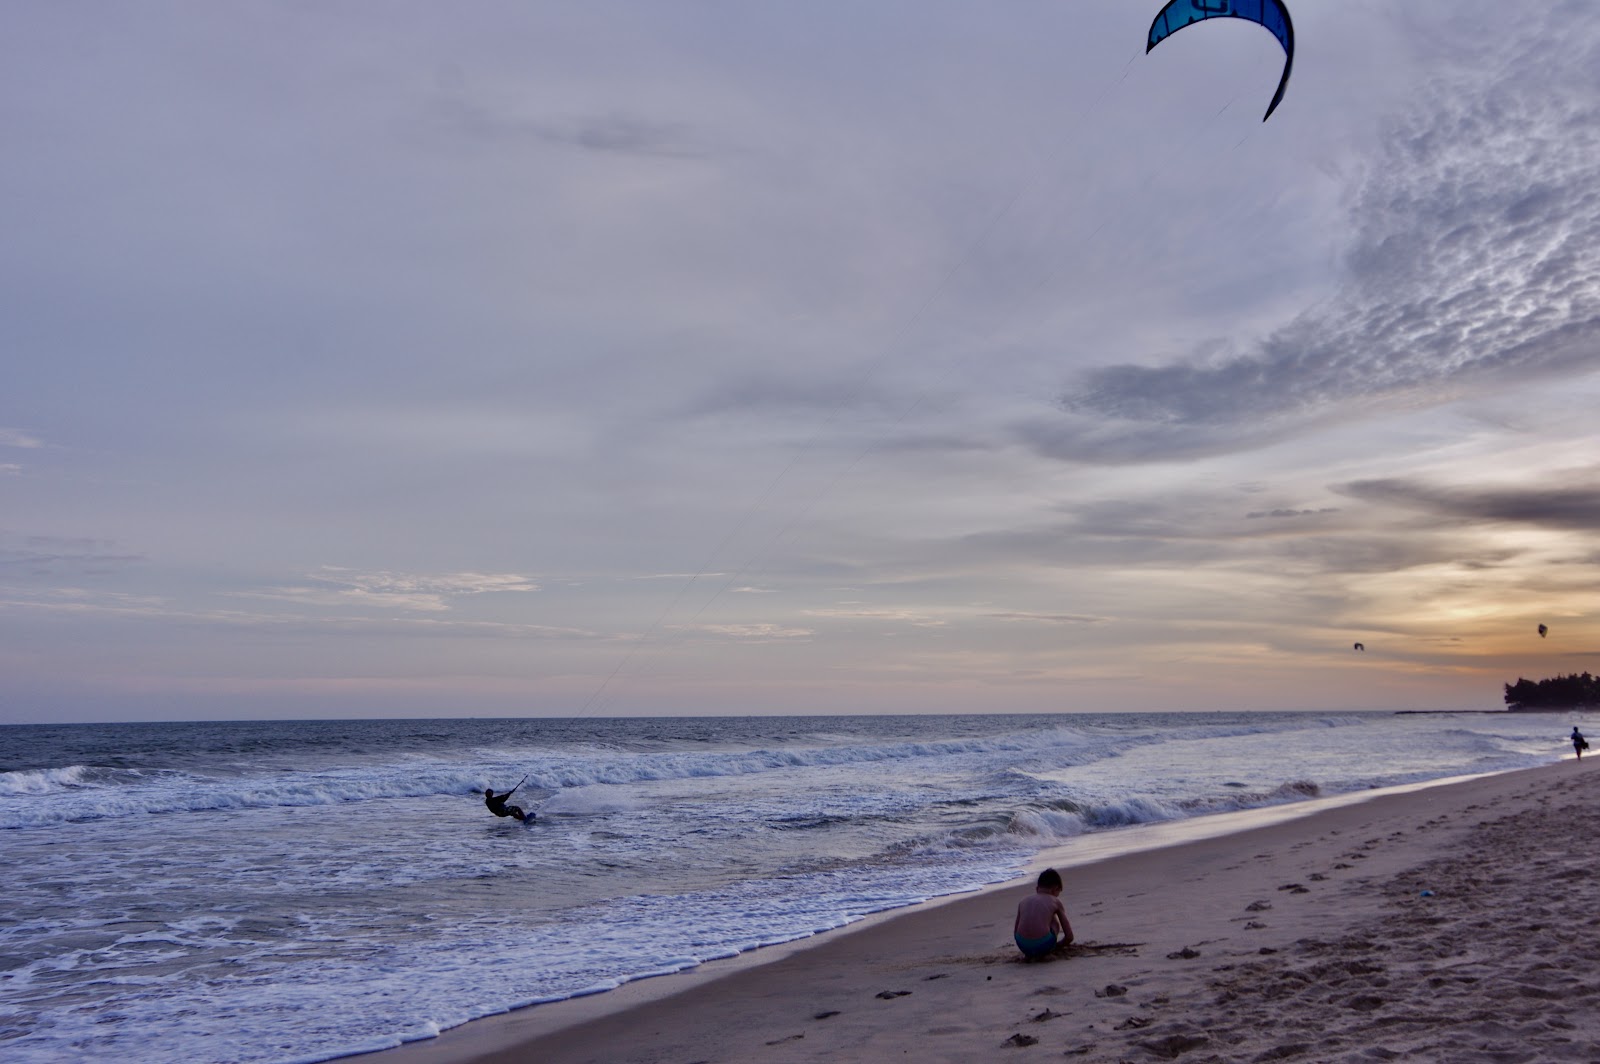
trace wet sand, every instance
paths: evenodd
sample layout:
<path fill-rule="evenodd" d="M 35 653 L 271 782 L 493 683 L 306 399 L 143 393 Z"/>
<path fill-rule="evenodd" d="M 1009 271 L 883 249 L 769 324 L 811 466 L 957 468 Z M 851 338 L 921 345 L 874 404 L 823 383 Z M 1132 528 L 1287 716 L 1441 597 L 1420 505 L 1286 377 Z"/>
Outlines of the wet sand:
<path fill-rule="evenodd" d="M 429 1041 L 358 1058 L 372 1064 L 668 1064 L 805 1061 L 1059 1059 L 1090 1061 L 1589 1061 L 1600 1060 L 1600 943 L 1590 929 L 1600 895 L 1590 836 L 1600 805 L 1600 769 L 1592 759 L 1372 797 L 1284 822 L 1077 865 L 1070 845 L 1046 857 L 1062 868 L 1077 944 L 1050 961 L 1023 963 L 1011 941 L 1011 916 L 1031 880 L 906 910 L 798 943 L 603 994 L 476 1021 Z"/>

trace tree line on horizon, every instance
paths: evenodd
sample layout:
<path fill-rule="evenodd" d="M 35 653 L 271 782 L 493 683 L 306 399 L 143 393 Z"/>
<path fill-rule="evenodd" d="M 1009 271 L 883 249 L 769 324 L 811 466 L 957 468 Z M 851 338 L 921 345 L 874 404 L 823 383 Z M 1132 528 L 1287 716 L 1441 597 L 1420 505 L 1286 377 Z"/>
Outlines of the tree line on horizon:
<path fill-rule="evenodd" d="M 1520 677 L 1515 684 L 1506 684 L 1504 699 L 1509 710 L 1556 709 L 1600 705 L 1600 679 L 1586 672 L 1556 677 L 1533 682 Z"/>

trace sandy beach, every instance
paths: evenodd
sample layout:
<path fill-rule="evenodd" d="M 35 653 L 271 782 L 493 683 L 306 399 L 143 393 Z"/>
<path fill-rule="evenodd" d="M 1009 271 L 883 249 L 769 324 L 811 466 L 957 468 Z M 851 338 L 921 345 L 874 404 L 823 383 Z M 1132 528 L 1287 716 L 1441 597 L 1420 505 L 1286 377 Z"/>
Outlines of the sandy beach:
<path fill-rule="evenodd" d="M 360 1058 L 373 1064 L 583 1064 L 883 1060 L 950 1061 L 1062 1058 L 1087 1061 L 1592 1061 L 1600 1058 L 1600 946 L 1588 929 L 1600 902 L 1600 882 L 1586 844 L 1593 812 L 1600 803 L 1600 766 L 1572 762 L 1373 797 L 1276 824 L 1072 866 L 1072 846 L 1046 856 L 1062 870 L 1078 943 L 1052 960 L 1024 964 L 1010 940 L 1013 907 L 1032 879 L 870 920 L 845 930 L 597 996 L 531 1008 L 465 1025 L 436 1039 Z"/>

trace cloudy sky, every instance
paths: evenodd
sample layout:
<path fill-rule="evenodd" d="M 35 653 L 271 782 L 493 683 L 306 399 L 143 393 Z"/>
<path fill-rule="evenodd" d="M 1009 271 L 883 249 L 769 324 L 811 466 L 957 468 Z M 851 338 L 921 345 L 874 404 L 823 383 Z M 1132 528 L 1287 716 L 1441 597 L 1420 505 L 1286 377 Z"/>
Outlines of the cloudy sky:
<path fill-rule="evenodd" d="M 1291 0 L 1299 47 L 1284 104 L 1263 124 L 1284 53 L 1261 27 L 1220 18 L 1143 49 L 1155 2 L 537 2 L 17 3 L 0 10 L 0 722 L 245 717 L 1497 707 L 1504 682 L 1596 667 L 1600 635 L 1600 10 L 1579 2 Z"/>

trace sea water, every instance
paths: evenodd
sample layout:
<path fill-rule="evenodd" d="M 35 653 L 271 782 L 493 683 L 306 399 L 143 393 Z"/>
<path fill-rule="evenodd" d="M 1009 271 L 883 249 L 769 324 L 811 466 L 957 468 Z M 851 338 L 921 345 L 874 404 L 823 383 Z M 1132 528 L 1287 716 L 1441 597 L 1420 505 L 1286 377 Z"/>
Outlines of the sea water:
<path fill-rule="evenodd" d="M 0 1057 L 17 1064 L 108 1056 L 123 1063 L 316 1061 L 428 1037 L 475 1017 L 593 992 L 839 927 L 864 916 L 1015 877 L 1038 852 L 1088 834 L 1184 820 L 1399 784 L 1540 765 L 1560 759 L 1571 719 L 1549 714 L 1235 714 L 315 721 L 0 727 Z M 490 815 L 477 790 L 507 788 L 528 777 L 512 802 L 538 812 L 530 826 Z"/>

